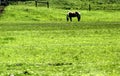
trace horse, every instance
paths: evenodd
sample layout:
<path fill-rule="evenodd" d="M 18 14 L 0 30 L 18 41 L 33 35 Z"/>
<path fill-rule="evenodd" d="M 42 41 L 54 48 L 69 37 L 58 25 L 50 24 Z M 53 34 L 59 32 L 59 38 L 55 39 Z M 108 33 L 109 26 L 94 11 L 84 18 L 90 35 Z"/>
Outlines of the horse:
<path fill-rule="evenodd" d="M 72 17 L 77 17 L 77 18 L 79 22 L 81 18 L 81 14 L 78 12 L 68 12 L 66 16 L 67 21 L 69 21 L 69 18 L 71 22 L 72 21 Z"/>

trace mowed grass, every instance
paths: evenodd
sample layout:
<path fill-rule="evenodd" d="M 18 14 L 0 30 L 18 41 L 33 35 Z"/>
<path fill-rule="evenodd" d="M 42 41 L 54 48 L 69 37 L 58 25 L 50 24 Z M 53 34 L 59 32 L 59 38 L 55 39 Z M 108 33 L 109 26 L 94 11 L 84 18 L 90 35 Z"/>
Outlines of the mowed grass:
<path fill-rule="evenodd" d="M 13 74 L 15 76 L 119 76 L 120 74 L 120 46 L 119 48 L 120 42 L 120 23 L 118 22 L 91 22 L 71 23 L 34 23 L 31 22 L 27 23 L 0 23 L 0 76 L 8 76 Z"/>

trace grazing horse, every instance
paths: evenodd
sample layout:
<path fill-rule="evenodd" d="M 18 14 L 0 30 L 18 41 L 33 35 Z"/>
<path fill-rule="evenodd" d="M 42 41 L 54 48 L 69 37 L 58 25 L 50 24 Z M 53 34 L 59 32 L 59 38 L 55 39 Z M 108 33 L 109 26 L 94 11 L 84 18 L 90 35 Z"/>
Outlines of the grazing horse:
<path fill-rule="evenodd" d="M 67 16 L 66 17 L 66 18 L 68 22 L 70 18 L 70 21 L 72 21 L 72 17 L 77 17 L 77 18 L 79 22 L 81 18 L 81 14 L 78 12 L 68 12 Z"/>

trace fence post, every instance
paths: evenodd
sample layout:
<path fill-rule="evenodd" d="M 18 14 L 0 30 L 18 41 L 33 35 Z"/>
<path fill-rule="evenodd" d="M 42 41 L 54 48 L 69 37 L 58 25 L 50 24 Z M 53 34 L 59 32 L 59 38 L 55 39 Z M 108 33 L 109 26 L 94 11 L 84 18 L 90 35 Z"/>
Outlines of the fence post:
<path fill-rule="evenodd" d="M 89 3 L 89 11 L 91 11 L 91 5 Z"/>
<path fill-rule="evenodd" d="M 89 0 L 89 4 L 88 9 L 90 12 L 91 8 L 91 4 L 90 6 L 91 0 Z"/>
<path fill-rule="evenodd" d="M 47 8 L 49 8 L 49 2 L 47 0 Z"/>
<path fill-rule="evenodd" d="M 35 5 L 37 8 L 37 0 L 35 0 Z"/>

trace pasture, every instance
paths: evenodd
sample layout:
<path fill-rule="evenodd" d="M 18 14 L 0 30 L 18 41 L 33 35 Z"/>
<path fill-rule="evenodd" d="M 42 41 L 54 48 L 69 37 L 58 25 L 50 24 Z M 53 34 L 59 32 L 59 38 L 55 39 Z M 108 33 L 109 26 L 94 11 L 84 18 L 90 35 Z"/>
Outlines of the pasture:
<path fill-rule="evenodd" d="M 37 21 L 35 22 L 47 23 L 62 22 L 66 22 L 66 14 L 70 11 L 77 11 L 81 13 L 81 21 L 84 22 L 101 22 L 99 21 L 106 22 L 119 22 L 120 20 L 120 11 L 110 10 L 96 10 L 92 11 L 84 10 L 66 10 L 62 9 L 50 8 L 49 9 L 45 7 L 37 7 L 37 8 L 33 6 L 21 5 L 9 5 L 9 6 L 5 8 L 5 10 L 2 14 L 1 16 L 0 14 L 0 21 L 1 23 L 6 22 L 4 23 L 9 22 L 22 22 L 20 21 L 25 22 L 23 21 L 28 22 L 33 22 Z M 75 18 L 74 17 L 73 22 L 77 22 L 77 19 Z"/>
<path fill-rule="evenodd" d="M 34 22 L 36 23 L 30 22 L 22 23 L 17 22 L 9 23 L 2 23 L 1 21 L 0 26 L 0 76 L 8 76 L 13 74 L 15 76 L 119 76 L 120 74 L 120 46 L 119 48 L 120 42 L 120 23 L 118 22 L 87 22 L 73 23 L 75 22 L 70 23 L 64 22 L 66 23 L 40 23 Z"/>
<path fill-rule="evenodd" d="M 76 11 L 81 12 L 82 17 L 80 22 L 79 23 L 75 17 L 72 22 L 66 22 L 66 15 L 70 10 L 61 9 L 53 8 L 39 7 L 20 5 L 9 5 L 4 9 L 3 13 L 0 14 L 0 76 L 119 76 L 120 74 L 120 46 L 119 48 L 120 42 L 120 11 L 108 10 L 95 10 L 91 11 L 83 10 L 77 10 L 73 9 L 70 11 Z"/>

